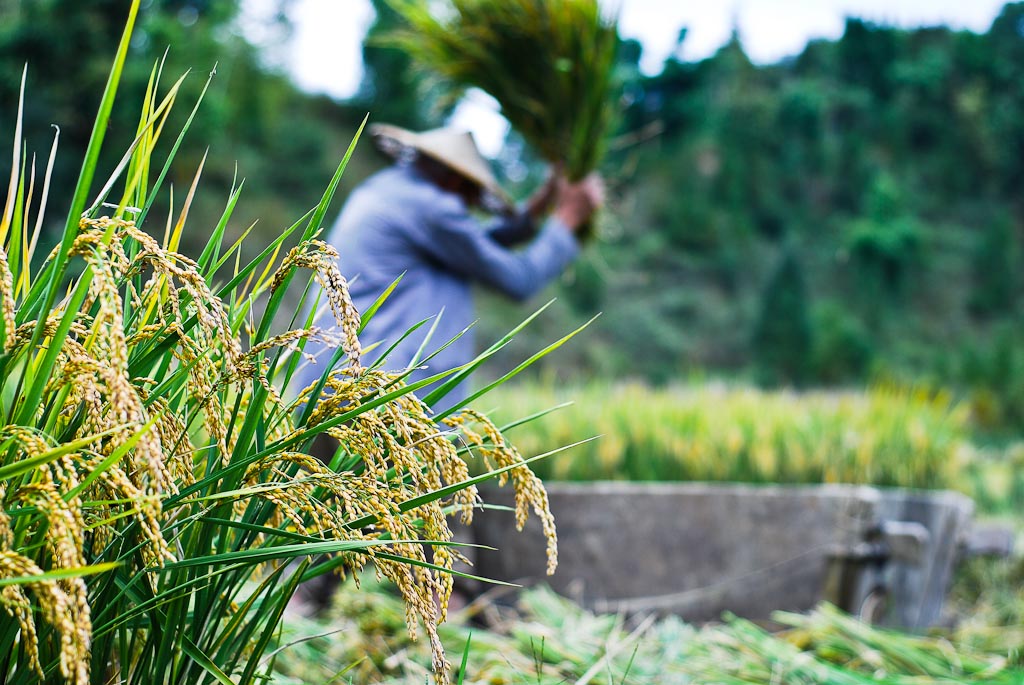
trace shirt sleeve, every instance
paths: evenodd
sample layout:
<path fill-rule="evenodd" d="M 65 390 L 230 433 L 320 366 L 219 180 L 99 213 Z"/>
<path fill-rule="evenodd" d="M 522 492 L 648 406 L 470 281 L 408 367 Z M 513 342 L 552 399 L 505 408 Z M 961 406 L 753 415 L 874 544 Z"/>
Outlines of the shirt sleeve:
<path fill-rule="evenodd" d="M 500 244 L 458 201 L 438 203 L 428 220 L 420 248 L 433 260 L 465 278 L 479 282 L 516 300 L 526 300 L 559 274 L 579 253 L 579 243 L 566 226 L 553 217 L 546 222 L 533 241 L 521 250 L 513 251 Z"/>
<path fill-rule="evenodd" d="M 520 209 L 511 216 L 501 218 L 487 224 L 485 231 L 494 241 L 503 246 L 510 247 L 523 244 L 533 238 L 537 232 L 536 224 L 525 209 Z"/>

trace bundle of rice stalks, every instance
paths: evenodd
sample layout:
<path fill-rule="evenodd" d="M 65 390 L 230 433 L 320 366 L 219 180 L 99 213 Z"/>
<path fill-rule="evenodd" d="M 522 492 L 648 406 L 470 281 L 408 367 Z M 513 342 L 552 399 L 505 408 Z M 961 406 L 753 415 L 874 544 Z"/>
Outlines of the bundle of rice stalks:
<path fill-rule="evenodd" d="M 971 650 L 962 645 L 956 646 L 944 639 L 904 634 L 896 631 L 876 628 L 841 612 L 831 605 L 822 605 L 807 615 L 778 611 L 773 617 L 777 621 L 792 628 L 786 635 L 787 642 L 813 653 L 820 659 L 839 665 L 846 669 L 870 673 L 879 678 L 900 675 L 922 677 L 955 679 L 966 682 L 986 682 L 1004 672 L 1007 666 L 1007 659 Z"/>
<path fill-rule="evenodd" d="M 494 97 L 511 126 L 548 162 L 564 164 L 564 170 L 571 181 L 579 180 L 597 167 L 603 157 L 618 105 L 614 73 L 618 39 L 616 21 L 602 13 L 596 0 L 450 0 L 440 6 L 418 0 L 393 0 L 393 6 L 408 21 L 409 29 L 393 34 L 393 43 L 458 88 L 477 87 Z"/>

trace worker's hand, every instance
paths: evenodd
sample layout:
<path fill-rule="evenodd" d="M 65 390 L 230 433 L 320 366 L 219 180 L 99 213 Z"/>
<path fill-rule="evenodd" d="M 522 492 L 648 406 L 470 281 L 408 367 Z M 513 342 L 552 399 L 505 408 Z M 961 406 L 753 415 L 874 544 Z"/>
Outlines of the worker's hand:
<path fill-rule="evenodd" d="M 603 205 L 605 197 L 605 190 L 603 181 L 599 175 L 594 173 L 577 183 L 572 184 L 564 182 L 559 192 L 554 216 L 574 232 L 587 223 L 597 209 Z"/>
<path fill-rule="evenodd" d="M 533 194 L 527 201 L 527 211 L 532 219 L 536 221 L 544 215 L 550 212 L 558 195 L 559 189 L 564 182 L 564 177 L 561 170 L 561 165 L 555 165 L 551 170 L 546 180 Z"/>

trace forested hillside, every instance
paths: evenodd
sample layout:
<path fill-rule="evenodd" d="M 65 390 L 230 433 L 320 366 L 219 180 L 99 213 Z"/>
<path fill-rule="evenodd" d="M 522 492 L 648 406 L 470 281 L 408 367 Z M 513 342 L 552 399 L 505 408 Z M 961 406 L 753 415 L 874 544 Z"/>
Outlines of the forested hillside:
<path fill-rule="evenodd" d="M 246 202 L 230 232 L 235 238 L 257 218 L 256 234 L 270 237 L 289 225 L 317 202 L 367 109 L 351 110 L 343 104 L 301 93 L 283 74 L 267 68 L 263 56 L 239 33 L 240 0 L 150 0 L 141 14 L 117 100 L 126 104 L 116 109 L 109 129 L 116 138 L 109 150 L 125 150 L 131 141 L 127 134 L 136 130 L 138 115 L 128 103 L 141 103 L 153 66 L 162 65 L 164 91 L 187 71 L 162 149 L 168 151 L 204 89 L 211 72 L 216 71 L 170 174 L 177 213 L 209 146 L 209 155 L 202 170 L 205 192 L 198 195 L 192 226 L 208 225 L 219 217 L 232 185 L 245 181 Z M 122 30 L 129 3 L 123 0 L 0 0 L 0 123 L 5 149 L 9 149 L 23 68 L 27 65 L 26 138 L 40 170 L 45 166 L 56 124 L 60 129 L 60 145 L 50 196 L 62 198 L 77 176 L 116 42 Z M 266 27 L 265 33 L 284 41 L 290 28 L 282 14 L 275 26 Z M 197 232 L 184 236 L 185 250 L 203 247 L 208 237 Z M 118 158 L 103 159 L 99 168 L 104 180 L 118 162 Z M 355 167 L 345 181 L 351 186 L 363 172 Z"/>
<path fill-rule="evenodd" d="M 935 28 L 906 31 L 849 20 L 841 40 L 812 42 L 801 55 L 771 66 L 752 65 L 736 38 L 711 58 L 695 63 L 670 60 L 659 75 L 628 82 L 623 148 L 607 170 L 619 198 L 601 240 L 561 288 L 563 314 L 577 320 L 603 310 L 586 340 L 553 364 L 603 375 L 636 376 L 662 381 L 697 373 L 740 375 L 767 384 L 826 385 L 859 383 L 874 377 L 925 378 L 972 392 L 977 406 L 993 423 L 1024 418 L 1024 339 L 1021 324 L 1024 138 L 1024 4 L 1008 5 L 985 35 Z"/>
<path fill-rule="evenodd" d="M 621 51 L 626 109 L 616 150 L 605 169 L 615 198 L 601 231 L 570 276 L 549 292 L 560 300 L 514 347 L 522 355 L 599 311 L 603 317 L 546 365 L 547 373 L 638 377 L 660 382 L 697 374 L 737 376 L 768 384 L 811 386 L 862 383 L 874 377 L 924 378 L 971 393 L 981 416 L 996 426 L 1024 420 L 1024 333 L 1020 333 L 1024 226 L 1024 3 L 1008 5 L 985 34 L 936 28 L 901 30 L 850 19 L 840 40 L 812 42 L 800 55 L 768 66 L 752 64 L 735 38 L 715 55 L 698 63 L 671 59 L 655 77 L 639 75 L 639 45 L 626 41 Z M 214 152 L 203 171 L 206 203 L 245 176 L 246 214 L 235 217 L 230 235 L 239 236 L 257 216 L 260 246 L 314 204 L 362 117 L 424 127 L 440 121 L 444 112 L 426 108 L 432 82 L 412 74 L 403 56 L 376 45 L 366 47 L 367 80 L 351 103 L 303 94 L 266 63 L 236 29 L 237 1 L 155 0 L 133 43 L 134 57 L 120 97 L 138 102 L 154 65 L 169 45 L 164 84 L 191 67 L 172 128 L 182 124 L 216 62 L 218 70 L 196 121 L 204 135 L 185 140 L 172 174 L 177 212 L 209 143 Z M 0 0 L 0 112 L 14 113 L 24 60 L 29 61 L 27 136 L 42 168 L 56 123 L 62 134 L 53 186 L 67 185 L 76 173 L 126 4 L 118 0 Z M 525 315 L 525 308 L 482 297 L 483 340 Z M 346 175 L 341 194 L 381 162 L 365 141 Z M 223 207 L 199 205 L 192 209 L 191 227 L 213 222 Z M 372 34 L 385 32 L 395 17 L 383 10 Z M 202 245 L 206 235 L 185 236 L 186 245 Z M 123 121 L 111 130 L 133 130 L 135 124 Z M 522 169 L 504 165 L 514 178 Z"/>

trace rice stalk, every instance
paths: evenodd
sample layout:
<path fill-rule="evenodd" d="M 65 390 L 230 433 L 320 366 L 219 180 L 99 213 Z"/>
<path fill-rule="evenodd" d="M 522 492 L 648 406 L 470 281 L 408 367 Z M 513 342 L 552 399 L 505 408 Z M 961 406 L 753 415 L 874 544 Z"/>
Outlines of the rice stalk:
<path fill-rule="evenodd" d="M 509 422 L 572 401 L 571 405 L 515 429 L 516 444 L 527 453 L 545 444 L 566 444 L 587 435 L 601 434 L 603 439 L 538 467 L 540 477 L 555 480 L 722 481 L 757 483 L 850 483 L 921 488 L 963 487 L 966 483 L 958 475 L 974 456 L 965 409 L 946 393 L 923 389 L 878 386 L 863 392 L 767 392 L 745 387 L 686 386 L 650 388 L 634 383 L 594 383 L 556 387 L 550 384 L 531 383 L 499 388 L 489 399 L 497 408 L 494 418 Z"/>
<path fill-rule="evenodd" d="M 618 39 L 616 20 L 604 14 L 595 0 L 448 0 L 441 4 L 410 0 L 392 0 L 391 4 L 409 26 L 391 36 L 388 43 L 406 51 L 414 60 L 458 89 L 477 87 L 498 101 L 502 114 L 545 161 L 563 165 L 569 180 L 580 180 L 597 167 L 604 155 L 619 106 L 614 71 Z"/>
<path fill-rule="evenodd" d="M 502 475 L 509 473 L 524 513 L 531 507 L 547 522 L 554 564 L 554 532 L 543 488 L 520 455 L 482 415 L 470 410 L 447 416 L 444 428 L 403 372 L 363 366 L 358 334 L 363 319 L 352 303 L 334 251 L 316 236 L 353 147 L 348 150 L 320 203 L 250 263 L 240 260 L 240 241 L 226 248 L 221 244 L 239 192 L 233 191 L 206 251 L 197 260 L 176 252 L 203 171 L 200 163 L 178 215 L 168 214 L 162 241 L 138 224 L 162 186 L 170 157 L 155 180 L 150 172 L 178 86 L 159 96 L 159 66 L 154 69 L 131 146 L 89 209 L 85 203 L 131 32 L 128 21 L 62 238 L 35 270 L 30 254 L 42 240 L 44 197 L 36 197 L 35 165 L 20 165 L 20 115 L 14 138 L 14 165 L 0 231 L 0 333 L 0 609 L 13 619 L 0 624 L 0 670 L 11 685 L 48 681 L 71 683 L 262 682 L 270 667 L 261 657 L 276 646 L 282 613 L 298 583 L 329 571 L 358 577 L 367 568 L 399 588 L 410 638 L 426 632 L 433 672 L 444 683 L 450 671 L 438 632 L 452 589 L 450 570 L 460 558 L 446 516 L 453 509 L 469 521 L 480 500 L 457 435 L 483 449 Z M 288 288 L 319 282 L 340 328 L 341 364 L 308 388 L 289 387 L 307 339 L 327 336 L 315 329 L 279 325 Z M 332 459 L 312 457 L 312 442 L 323 433 L 337 441 Z M 115 211 L 102 215 L 103 200 L 120 183 L 125 184 Z M 302 229 L 296 245 L 276 264 L 286 238 Z M 256 324 L 251 304 L 263 293 L 268 301 Z M 325 559 L 292 567 L 288 561 L 316 555 Z M 486 441 L 469 427 L 483 424 Z M 229 272 L 225 286 L 210 286 Z"/>

